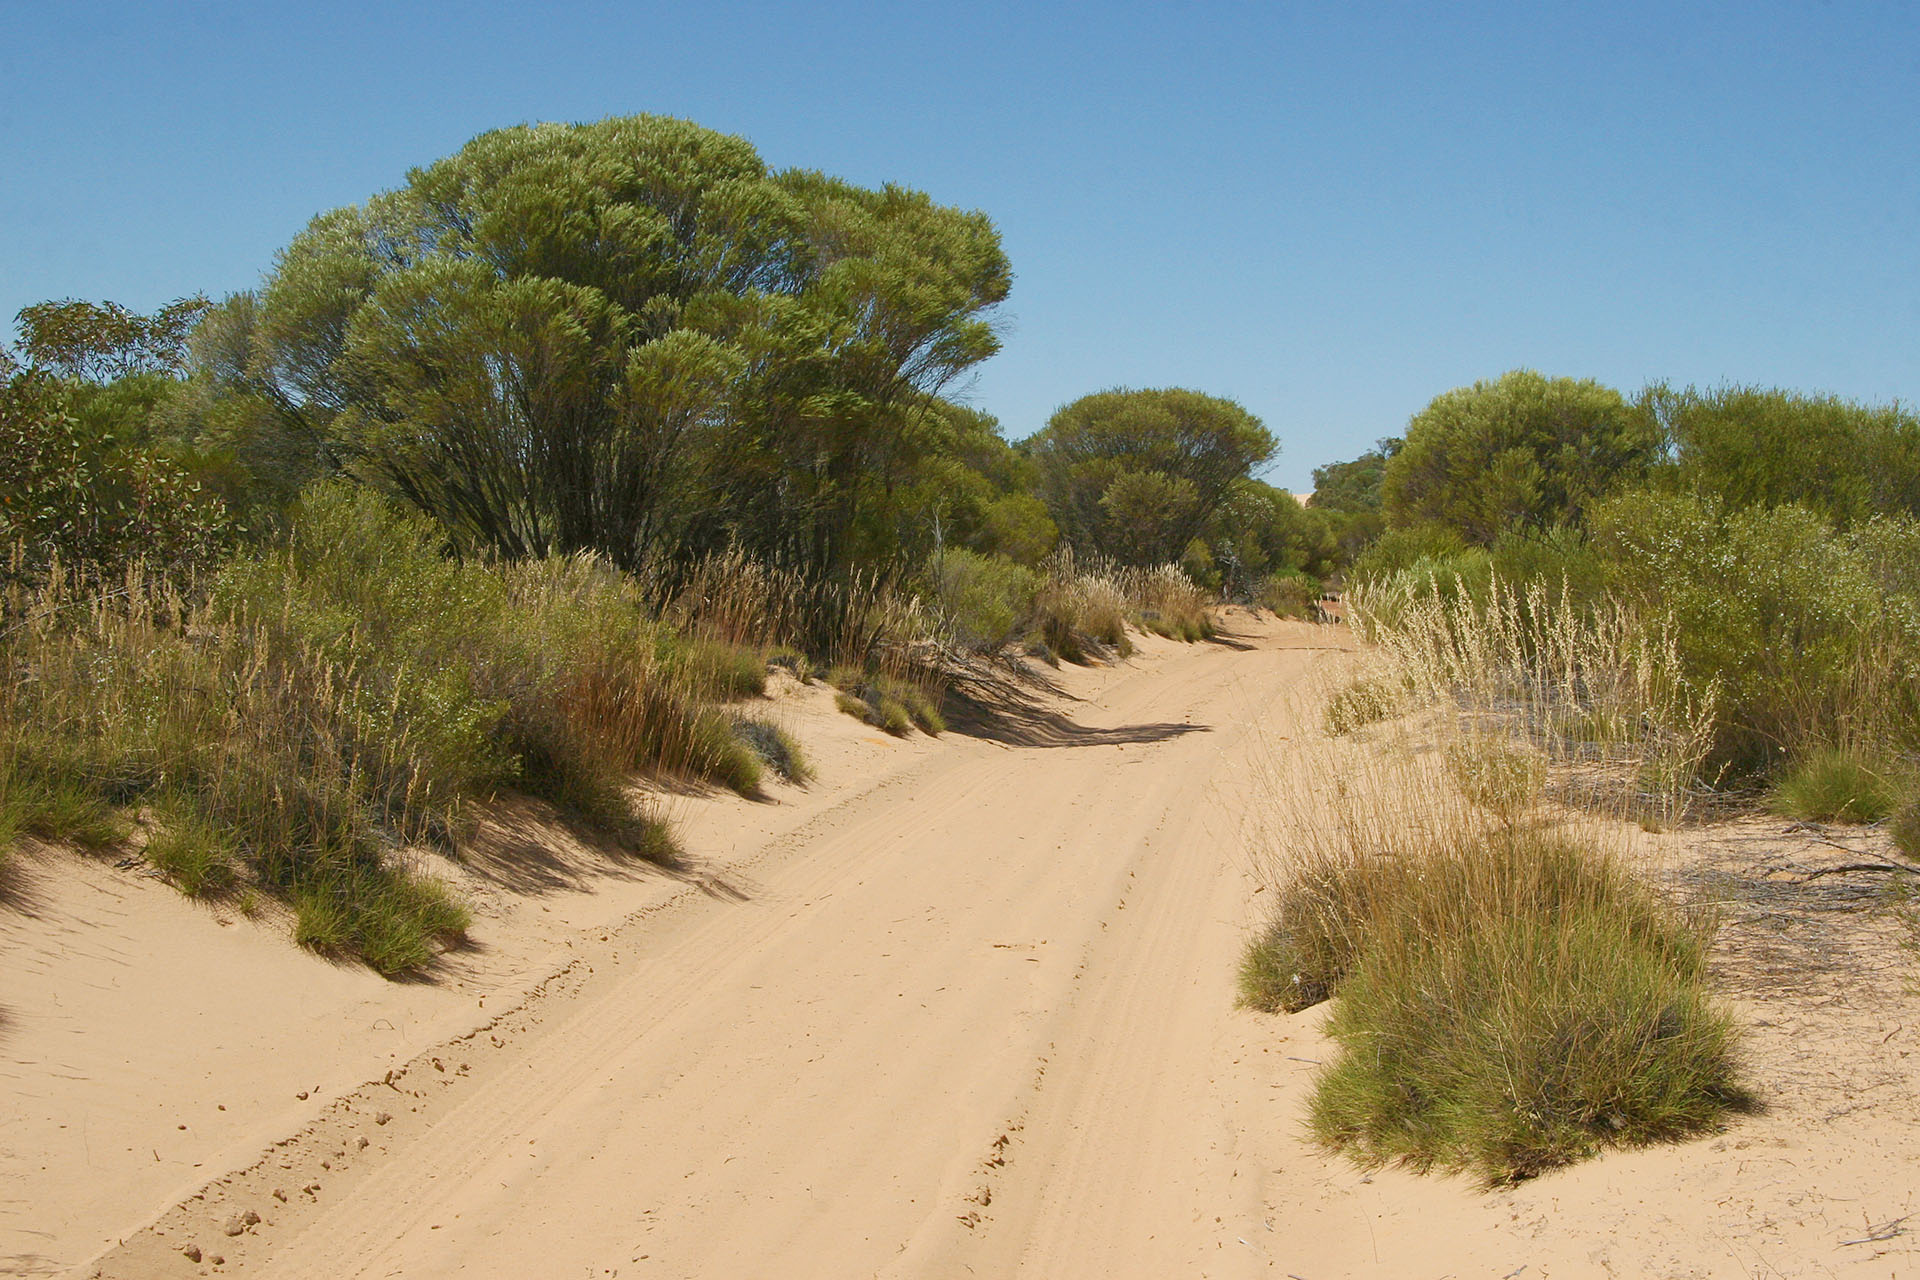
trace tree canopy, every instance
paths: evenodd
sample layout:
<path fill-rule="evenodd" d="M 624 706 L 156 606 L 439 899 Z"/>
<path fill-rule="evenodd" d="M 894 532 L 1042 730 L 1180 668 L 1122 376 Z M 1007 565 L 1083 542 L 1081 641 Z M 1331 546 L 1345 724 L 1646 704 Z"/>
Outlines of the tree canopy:
<path fill-rule="evenodd" d="M 233 304 L 217 317 L 229 338 L 243 328 L 244 365 L 225 342 L 206 345 L 239 385 L 320 441 L 338 464 L 438 517 L 458 536 L 513 556 L 592 548 L 622 565 L 734 543 L 767 560 L 826 575 L 843 565 L 927 448 L 927 413 L 948 381 L 998 348 L 987 312 L 1007 294 L 1011 272 L 990 221 L 893 185 L 872 191 L 810 171 L 771 172 L 747 142 L 676 119 L 642 115 L 585 125 L 530 125 L 488 133 L 363 205 L 320 215 L 281 255 L 257 305 Z"/>
<path fill-rule="evenodd" d="M 1232 401 L 1183 388 L 1146 390 L 1113 389 L 1086 396 L 1059 409 L 1028 445 L 1038 465 L 1043 496 L 1064 537 L 1076 546 L 1130 566 L 1174 562 L 1220 508 L 1236 484 L 1277 453 L 1277 443 L 1259 419 Z"/>
<path fill-rule="evenodd" d="M 1401 527 L 1428 522 L 1454 529 L 1473 544 L 1488 545 L 1510 526 L 1541 528 L 1579 520 L 1585 508 L 1621 481 L 1643 475 L 1659 455 L 1662 441 L 1658 428 L 1614 391 L 1590 379 L 1548 378 L 1533 370 L 1515 370 L 1494 381 L 1484 381 L 1440 395 L 1410 421 L 1402 447 L 1386 462 L 1383 480 L 1384 505 L 1390 523 Z"/>
<path fill-rule="evenodd" d="M 1642 409 L 1664 430 L 1681 487 L 1735 507 L 1803 504 L 1843 524 L 1855 524 L 1877 514 L 1920 516 L 1920 420 L 1902 406 L 1871 407 L 1830 396 L 1811 396 L 1783 390 L 1733 386 L 1706 392 L 1655 385 L 1642 394 Z"/>

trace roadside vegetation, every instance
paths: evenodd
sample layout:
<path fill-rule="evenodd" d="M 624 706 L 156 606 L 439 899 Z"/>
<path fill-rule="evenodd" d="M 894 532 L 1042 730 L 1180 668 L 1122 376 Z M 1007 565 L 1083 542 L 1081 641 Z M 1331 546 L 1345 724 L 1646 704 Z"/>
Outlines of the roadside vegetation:
<path fill-rule="evenodd" d="M 319 214 L 276 258 L 257 289 L 218 300 L 190 296 L 145 316 L 113 303 L 55 299 L 23 309 L 0 357 L 0 857 L 26 836 L 141 858 L 190 895 L 286 905 L 301 943 L 396 974 L 420 970 L 467 928 L 466 908 L 424 870 L 428 848 L 457 857 L 478 806 L 502 790 L 530 794 L 644 858 L 673 858 L 672 838 L 635 786 L 651 774 L 750 793 L 812 776 L 802 746 L 759 703 L 773 669 L 831 680 L 849 711 L 893 732 L 941 732 L 947 673 L 957 659 L 1098 661 L 1126 654 L 1131 630 L 1199 641 L 1211 633 L 1208 604 L 1331 572 L 1335 543 L 1297 502 L 1251 476 L 1278 448 L 1263 424 L 1234 403 L 1185 389 L 1107 390 L 1066 405 L 1032 442 L 1010 445 L 993 419 L 945 398 L 947 388 L 999 348 L 994 313 L 1012 275 L 991 220 L 897 186 L 868 189 L 812 171 L 769 169 L 748 143 L 675 118 L 639 117 L 488 132 L 361 204 Z"/>
<path fill-rule="evenodd" d="M 1359 668 L 1324 696 L 1322 748 L 1302 754 L 1277 790 L 1287 820 L 1267 851 L 1276 905 L 1243 961 L 1242 996 L 1255 1007 L 1294 1011 L 1332 998 L 1328 1029 L 1340 1053 L 1317 1081 L 1310 1122 L 1317 1137 L 1362 1159 L 1469 1170 L 1488 1182 L 1527 1176 L 1602 1148 L 1708 1131 L 1746 1101 L 1733 1025 L 1706 988 L 1704 957 L 1713 922 L 1673 900 L 1635 867 L 1633 833 L 1671 829 L 1701 803 L 1769 810 L 1808 823 L 1883 824 L 1891 862 L 1855 868 L 1904 885 L 1900 861 L 1920 854 L 1920 423 L 1908 411 L 1752 388 L 1677 391 L 1656 385 L 1632 400 L 1598 384 L 1522 371 L 1442 395 L 1376 451 L 1315 473 L 1329 504 L 1350 512 L 1345 611 L 1369 646 Z"/>

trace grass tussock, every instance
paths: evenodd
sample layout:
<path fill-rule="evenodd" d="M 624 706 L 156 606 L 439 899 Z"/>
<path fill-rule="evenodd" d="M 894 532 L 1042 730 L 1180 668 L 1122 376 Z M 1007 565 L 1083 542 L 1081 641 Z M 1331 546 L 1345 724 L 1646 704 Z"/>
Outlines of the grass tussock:
<path fill-rule="evenodd" d="M 913 681 L 881 672 L 865 672 L 844 665 L 833 668 L 826 681 L 840 691 L 836 696 L 836 706 L 842 711 L 897 736 L 904 736 L 917 727 L 930 735 L 944 733 L 947 727 L 934 694 Z"/>
<path fill-rule="evenodd" d="M 1909 799 L 1893 814 L 1889 822 L 1889 831 L 1896 848 L 1907 857 L 1920 860 L 1920 799 Z"/>
<path fill-rule="evenodd" d="M 1333 998 L 1327 1029 L 1339 1053 L 1316 1080 L 1310 1120 L 1316 1137 L 1362 1161 L 1467 1170 L 1488 1183 L 1525 1177 L 1607 1147 L 1665 1140 L 1711 1129 L 1746 1099 L 1738 1084 L 1735 1027 L 1707 992 L 1705 957 L 1712 921 L 1665 899 L 1631 863 L 1636 819 L 1678 812 L 1705 741 L 1701 705 L 1674 692 L 1658 634 L 1624 645 L 1635 634 L 1537 595 L 1481 616 L 1452 604 L 1368 618 L 1384 654 L 1371 678 L 1406 692 L 1366 742 L 1332 732 L 1315 750 L 1293 752 L 1272 770 L 1273 804 L 1290 819 L 1265 848 L 1263 873 L 1276 905 L 1243 957 L 1241 998 L 1259 1009 L 1296 1011 Z M 1609 659 L 1643 663 L 1640 672 L 1609 672 Z"/>
<path fill-rule="evenodd" d="M 763 763 L 784 781 L 796 785 L 806 785 L 817 776 L 798 741 L 782 726 L 763 716 L 739 716 L 734 721 L 735 732 Z"/>
<path fill-rule="evenodd" d="M 1893 814 L 1900 805 L 1904 790 L 1899 763 L 1856 748 L 1819 748 L 1792 762 L 1775 781 L 1768 799 L 1775 812 L 1803 820 L 1860 823 L 1876 822 Z"/>

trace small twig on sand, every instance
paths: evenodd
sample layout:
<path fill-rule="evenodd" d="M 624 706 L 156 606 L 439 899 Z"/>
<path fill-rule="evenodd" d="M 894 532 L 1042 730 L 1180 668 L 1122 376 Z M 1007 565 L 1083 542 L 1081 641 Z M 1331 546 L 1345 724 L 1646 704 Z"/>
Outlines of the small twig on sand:
<path fill-rule="evenodd" d="M 1904 1224 L 1911 1215 L 1904 1216 L 1878 1224 L 1868 1224 L 1866 1236 L 1855 1239 L 1840 1241 L 1841 1246 L 1845 1246 L 1886 1241 L 1904 1233 Z"/>

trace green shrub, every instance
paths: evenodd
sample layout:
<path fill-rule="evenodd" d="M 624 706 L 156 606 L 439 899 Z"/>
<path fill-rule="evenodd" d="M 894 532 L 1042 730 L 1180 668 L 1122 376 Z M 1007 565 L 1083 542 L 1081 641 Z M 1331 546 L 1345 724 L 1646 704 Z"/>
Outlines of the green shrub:
<path fill-rule="evenodd" d="M 1898 764 L 1855 749 L 1820 748 L 1792 762 L 1775 782 L 1769 799 L 1778 813 L 1809 821 L 1875 822 L 1894 812 L 1901 798 Z"/>
<path fill-rule="evenodd" d="M 1898 550 L 1913 540 L 1901 536 L 1900 522 L 1884 521 L 1850 536 L 1811 510 L 1794 506 L 1729 510 L 1690 496 L 1645 492 L 1616 498 L 1598 508 L 1591 524 L 1593 544 L 1607 562 L 1610 587 L 1654 613 L 1670 616 L 1681 660 L 1695 688 L 1718 685 L 1720 710 L 1712 761 L 1748 774 L 1764 773 L 1784 758 L 1833 739 L 1911 744 L 1920 733 L 1920 599 L 1903 587 Z"/>
<path fill-rule="evenodd" d="M 1610 1145 L 1633 1145 L 1710 1130 L 1746 1097 L 1735 1082 L 1734 1025 L 1704 996 L 1705 932 L 1607 860 L 1554 839 L 1512 834 L 1462 845 L 1408 867 L 1397 891 L 1375 899 L 1327 1029 L 1340 1053 L 1316 1081 L 1310 1119 L 1316 1136 L 1363 1159 L 1471 1170 L 1490 1183 L 1527 1177 Z"/>
<path fill-rule="evenodd" d="M 1320 584 L 1308 575 L 1297 571 L 1287 570 L 1274 573 L 1264 581 L 1254 595 L 1253 604 L 1257 607 L 1266 609 L 1282 617 L 1305 618 L 1321 594 Z"/>
<path fill-rule="evenodd" d="M 980 652 L 995 652 L 1009 641 L 1032 611 L 1041 580 L 1033 571 L 1002 556 L 986 556 L 960 549 L 942 551 L 930 570 L 932 599 L 950 634 L 961 645 Z"/>

